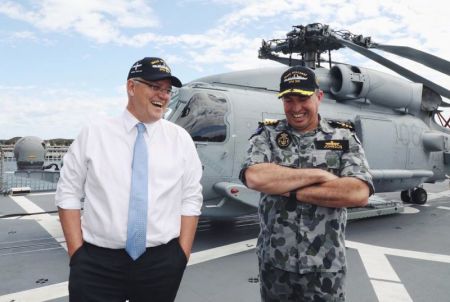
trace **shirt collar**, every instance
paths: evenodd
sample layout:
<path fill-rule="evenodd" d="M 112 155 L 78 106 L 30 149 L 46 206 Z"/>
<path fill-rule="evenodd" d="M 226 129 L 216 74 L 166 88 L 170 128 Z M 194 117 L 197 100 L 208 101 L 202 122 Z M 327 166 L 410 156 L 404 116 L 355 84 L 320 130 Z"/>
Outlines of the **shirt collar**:
<path fill-rule="evenodd" d="M 125 109 L 122 115 L 123 124 L 125 128 L 125 129 L 128 133 L 132 131 L 135 128 L 136 124 L 140 122 L 137 118 L 126 109 Z M 159 120 L 153 123 L 142 123 L 145 125 L 147 133 L 150 133 L 150 130 L 154 128 L 157 123 L 159 123 Z"/>
<path fill-rule="evenodd" d="M 328 124 L 328 122 L 319 115 L 319 127 L 317 128 L 323 132 L 328 133 L 330 134 L 335 132 L 335 129 Z"/>

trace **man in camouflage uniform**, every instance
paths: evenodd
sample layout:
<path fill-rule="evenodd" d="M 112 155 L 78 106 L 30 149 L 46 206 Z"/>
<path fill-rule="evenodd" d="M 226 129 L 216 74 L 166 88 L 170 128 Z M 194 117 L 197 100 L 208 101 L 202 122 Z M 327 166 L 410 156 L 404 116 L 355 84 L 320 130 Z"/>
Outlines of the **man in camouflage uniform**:
<path fill-rule="evenodd" d="M 295 66 L 282 73 L 279 97 L 282 98 L 286 119 L 261 126 L 250 140 L 250 147 L 241 172 L 241 179 L 249 188 L 262 192 L 259 208 L 260 224 L 261 228 L 257 246 L 260 274 L 262 301 L 345 301 L 344 285 L 346 269 L 345 245 L 346 207 L 363 206 L 367 204 L 368 198 L 373 192 L 373 184 L 363 149 L 355 133 L 351 131 L 349 124 L 325 121 L 318 113 L 318 108 L 324 94 L 319 88 L 314 72 L 307 67 Z"/>

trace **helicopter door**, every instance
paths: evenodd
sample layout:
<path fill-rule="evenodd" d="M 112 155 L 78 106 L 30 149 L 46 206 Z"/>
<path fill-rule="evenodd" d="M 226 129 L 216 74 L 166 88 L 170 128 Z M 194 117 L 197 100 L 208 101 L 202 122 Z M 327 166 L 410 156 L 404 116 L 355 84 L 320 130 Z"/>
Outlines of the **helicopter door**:
<path fill-rule="evenodd" d="M 355 120 L 356 128 L 358 137 L 361 139 L 369 165 L 378 169 L 405 169 L 406 163 L 407 146 L 400 143 L 397 138 L 398 137 L 396 125 L 392 120 L 382 118 L 368 117 L 357 117 Z"/>

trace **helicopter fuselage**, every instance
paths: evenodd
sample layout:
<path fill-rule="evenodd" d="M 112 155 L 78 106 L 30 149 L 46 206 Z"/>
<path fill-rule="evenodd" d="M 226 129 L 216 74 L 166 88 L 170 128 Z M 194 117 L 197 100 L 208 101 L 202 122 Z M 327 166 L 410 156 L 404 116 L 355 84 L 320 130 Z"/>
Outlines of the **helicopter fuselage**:
<path fill-rule="evenodd" d="M 417 187 L 426 182 L 443 181 L 450 172 L 450 154 L 448 142 L 449 134 L 435 123 L 431 116 L 422 112 L 422 85 L 414 83 L 382 73 L 365 69 L 358 73 L 344 74 L 350 69 L 345 64 L 340 70 L 319 68 L 315 71 L 325 95 L 319 110 L 321 117 L 332 120 L 351 122 L 364 147 L 374 181 L 376 192 L 389 192 L 406 190 Z M 243 186 L 239 179 L 239 173 L 249 145 L 248 140 L 258 127 L 258 123 L 268 119 L 284 119 L 283 106 L 277 96 L 279 77 L 286 67 L 237 72 L 206 77 L 190 83 L 179 90 L 176 101 L 171 104 L 171 111 L 167 118 L 183 127 L 193 136 L 204 169 L 202 181 L 204 198 L 203 214 L 207 216 L 222 217 L 242 215 L 254 212 L 258 202 L 259 194 Z"/>

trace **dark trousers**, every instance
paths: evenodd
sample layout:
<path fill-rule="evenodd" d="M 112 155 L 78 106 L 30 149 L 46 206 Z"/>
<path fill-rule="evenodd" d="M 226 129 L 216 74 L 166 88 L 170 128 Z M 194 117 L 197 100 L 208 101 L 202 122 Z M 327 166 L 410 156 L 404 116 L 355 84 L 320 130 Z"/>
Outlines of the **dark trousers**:
<path fill-rule="evenodd" d="M 260 285 L 261 301 L 266 302 L 345 302 L 345 295 L 344 288 L 346 275 L 344 271 L 332 272 L 313 272 L 300 274 L 282 270 L 263 262 L 259 258 Z"/>
<path fill-rule="evenodd" d="M 132 302 L 169 302 L 174 301 L 187 263 L 186 257 L 176 238 L 165 244 L 157 247 L 147 248 L 146 252 L 135 261 L 131 259 L 124 249 L 112 249 L 102 248 L 85 242 L 72 256 L 70 260 L 69 297 L 71 302 L 107 302 L 122 302 L 128 300 Z"/>

